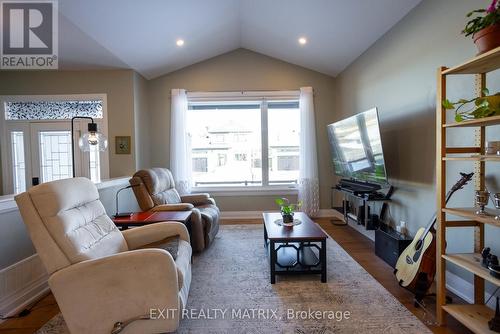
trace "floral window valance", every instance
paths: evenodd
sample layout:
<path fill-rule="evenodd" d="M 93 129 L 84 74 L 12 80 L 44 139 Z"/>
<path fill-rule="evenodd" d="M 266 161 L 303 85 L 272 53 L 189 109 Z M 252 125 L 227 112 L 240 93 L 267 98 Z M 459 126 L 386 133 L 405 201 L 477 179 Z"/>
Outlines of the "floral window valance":
<path fill-rule="evenodd" d="M 51 120 L 70 119 L 76 116 L 85 116 L 100 119 L 98 118 L 103 118 L 103 101 L 99 100 L 92 101 L 46 101 L 24 102 L 5 102 L 5 120 Z"/>

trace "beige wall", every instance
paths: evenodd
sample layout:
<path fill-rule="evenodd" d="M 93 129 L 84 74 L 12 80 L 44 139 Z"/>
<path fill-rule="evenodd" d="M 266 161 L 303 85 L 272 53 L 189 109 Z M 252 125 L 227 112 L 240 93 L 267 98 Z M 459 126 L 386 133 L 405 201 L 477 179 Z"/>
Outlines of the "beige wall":
<path fill-rule="evenodd" d="M 110 177 L 130 175 L 135 171 L 135 165 L 134 100 L 134 81 L 144 88 L 144 84 L 140 84 L 141 78 L 136 79 L 133 70 L 110 70 L 108 71 L 0 71 L 0 95 L 22 95 L 79 94 L 107 94 L 109 147 L 110 165 Z M 132 136 L 132 155 L 115 155 L 114 136 Z M 144 102 L 137 105 L 144 105 Z"/>
<path fill-rule="evenodd" d="M 335 119 L 339 119 L 375 106 L 379 108 L 382 136 L 388 173 L 396 189 L 390 208 L 393 222 L 406 221 L 412 234 L 419 228 L 427 224 L 434 213 L 436 206 L 435 183 L 435 137 L 436 71 L 439 66 L 454 66 L 475 55 L 476 51 L 471 40 L 459 34 L 466 21 L 465 14 L 472 9 L 484 7 L 491 1 L 451 0 L 424 0 L 337 78 L 338 94 Z M 473 248 L 471 228 L 459 228 L 448 231 L 448 252 L 471 252 Z M 448 90 L 450 98 L 472 97 L 474 93 L 472 76 L 450 78 Z M 474 133 L 472 129 L 450 131 L 448 145 L 473 146 Z M 457 206 L 473 206 L 473 186 L 468 186 L 453 197 L 449 205 Z M 472 163 L 448 163 L 448 188 L 457 180 L 459 171 L 473 171 Z M 500 172 L 498 165 L 488 164 L 488 183 L 492 191 L 499 191 Z M 499 230 L 487 227 L 486 244 L 500 252 Z M 489 88 L 496 93 L 500 87 L 498 72 L 488 76 Z M 500 128 L 488 129 L 488 137 L 500 141 Z"/>
<path fill-rule="evenodd" d="M 332 168 L 329 161 L 330 154 L 327 143 L 326 125 L 334 118 L 334 81 L 332 77 L 244 49 L 234 51 L 199 63 L 155 79 L 148 82 L 149 96 L 149 105 L 151 116 L 151 137 L 155 147 L 151 160 L 153 166 L 169 166 L 170 118 L 170 90 L 174 88 L 182 88 L 192 91 L 223 91 L 246 90 L 295 90 L 302 86 L 312 86 L 314 90 L 314 98 L 316 117 L 319 164 L 321 208 L 329 208 L 329 188 L 332 184 Z M 275 196 L 258 196 L 242 197 L 216 197 L 217 201 L 223 210 L 259 210 L 275 208 L 273 199 Z"/>
<path fill-rule="evenodd" d="M 148 111 L 148 103 L 147 80 L 138 73 L 134 72 L 134 121 L 135 125 L 134 129 L 136 141 L 135 140 L 136 170 L 150 167 L 152 146 L 151 145 L 149 130 L 150 124 L 150 117 Z"/>

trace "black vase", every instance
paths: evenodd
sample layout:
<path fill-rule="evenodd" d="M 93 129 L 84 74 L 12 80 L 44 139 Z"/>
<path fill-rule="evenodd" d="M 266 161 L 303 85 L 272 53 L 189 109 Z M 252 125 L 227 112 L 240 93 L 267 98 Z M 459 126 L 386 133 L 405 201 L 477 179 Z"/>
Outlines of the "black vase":
<path fill-rule="evenodd" d="M 293 214 L 282 214 L 283 223 L 288 224 L 293 223 Z"/>

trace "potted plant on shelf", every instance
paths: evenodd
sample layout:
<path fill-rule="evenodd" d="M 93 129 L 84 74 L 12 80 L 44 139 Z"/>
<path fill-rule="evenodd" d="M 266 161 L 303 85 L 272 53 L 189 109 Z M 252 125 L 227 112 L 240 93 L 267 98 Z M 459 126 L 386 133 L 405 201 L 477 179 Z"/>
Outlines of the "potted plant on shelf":
<path fill-rule="evenodd" d="M 473 40 L 480 54 L 488 51 L 500 46 L 500 9 L 498 0 L 493 0 L 489 7 L 486 9 L 481 9 L 475 10 L 467 14 L 467 18 L 479 13 L 479 15 L 468 21 L 462 33 L 466 36 L 472 35 Z"/>
<path fill-rule="evenodd" d="M 446 99 L 442 102 L 442 106 L 446 109 L 455 109 L 455 121 L 460 122 L 467 120 L 482 118 L 491 116 L 500 115 L 500 92 L 490 96 L 488 89 L 484 89 L 482 93 L 485 96 L 478 97 L 471 99 L 461 99 L 456 102 L 452 102 Z M 467 109 L 463 110 L 463 109 L 466 105 Z"/>
<path fill-rule="evenodd" d="M 296 204 L 290 204 L 289 200 L 286 198 L 278 198 L 274 201 L 280 208 L 281 213 L 284 225 L 285 224 L 289 224 L 293 223 L 294 215 L 295 210 L 299 209 L 301 205 L 301 201 Z"/>

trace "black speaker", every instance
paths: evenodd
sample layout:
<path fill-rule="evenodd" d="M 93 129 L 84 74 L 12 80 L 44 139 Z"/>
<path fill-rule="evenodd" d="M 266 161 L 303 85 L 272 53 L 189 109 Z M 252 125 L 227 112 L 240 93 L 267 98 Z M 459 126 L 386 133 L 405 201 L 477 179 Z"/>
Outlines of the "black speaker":
<path fill-rule="evenodd" d="M 400 233 L 390 228 L 385 225 L 381 225 L 381 227 L 375 231 L 375 251 L 376 255 L 383 259 L 383 260 L 394 268 L 398 259 L 400 255 L 404 250 L 412 241 L 412 239 L 407 238 Z"/>

